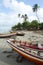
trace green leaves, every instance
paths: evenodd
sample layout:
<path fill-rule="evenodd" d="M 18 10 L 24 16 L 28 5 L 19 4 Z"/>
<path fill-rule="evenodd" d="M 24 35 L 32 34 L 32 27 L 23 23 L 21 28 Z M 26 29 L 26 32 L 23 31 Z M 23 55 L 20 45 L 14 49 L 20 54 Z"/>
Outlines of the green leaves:
<path fill-rule="evenodd" d="M 26 21 L 22 23 L 22 25 L 23 29 L 28 30 L 30 23 L 29 21 Z"/>
<path fill-rule="evenodd" d="M 39 26 L 42 31 L 43 29 L 43 23 L 39 23 L 41 24 Z"/>
<path fill-rule="evenodd" d="M 34 29 L 38 29 L 39 24 L 37 20 L 33 20 L 31 23 L 31 27 Z"/>
<path fill-rule="evenodd" d="M 24 23 L 28 18 L 27 14 L 25 14 L 20 17 L 24 19 Z"/>
<path fill-rule="evenodd" d="M 36 16 L 39 22 L 40 22 L 37 12 L 39 8 L 38 4 L 34 4 L 33 9 L 32 7 L 33 11 L 34 12 L 36 13 Z"/>
<path fill-rule="evenodd" d="M 33 8 L 33 12 L 37 12 L 38 8 L 39 8 L 38 4 L 34 4 Z"/>

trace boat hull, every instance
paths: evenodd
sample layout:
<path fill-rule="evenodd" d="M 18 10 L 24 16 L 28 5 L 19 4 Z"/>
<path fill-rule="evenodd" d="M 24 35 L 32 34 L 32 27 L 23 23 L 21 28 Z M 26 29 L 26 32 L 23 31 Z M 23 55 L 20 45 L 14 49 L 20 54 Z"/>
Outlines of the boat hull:
<path fill-rule="evenodd" d="M 13 51 L 15 51 L 25 58 L 29 61 L 31 61 L 37 64 L 42 65 L 43 65 L 43 60 L 41 59 L 39 59 L 30 55 L 25 53 L 22 51 L 18 49 L 14 46 L 10 44 L 11 48 L 15 50 Z"/>
<path fill-rule="evenodd" d="M 0 38 L 10 38 L 12 36 L 16 35 L 16 33 L 11 33 L 13 34 L 6 34 L 0 35 Z"/>
<path fill-rule="evenodd" d="M 18 33 L 15 35 L 20 36 L 24 36 L 24 33 Z"/>

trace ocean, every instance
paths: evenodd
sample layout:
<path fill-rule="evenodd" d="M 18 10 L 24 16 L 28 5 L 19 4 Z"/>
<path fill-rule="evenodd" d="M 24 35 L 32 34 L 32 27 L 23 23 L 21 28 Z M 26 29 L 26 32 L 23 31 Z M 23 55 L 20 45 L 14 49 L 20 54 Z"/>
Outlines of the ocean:
<path fill-rule="evenodd" d="M 0 33 L 6 33 L 10 31 L 11 29 L 11 27 L 9 26 L 0 26 Z"/>

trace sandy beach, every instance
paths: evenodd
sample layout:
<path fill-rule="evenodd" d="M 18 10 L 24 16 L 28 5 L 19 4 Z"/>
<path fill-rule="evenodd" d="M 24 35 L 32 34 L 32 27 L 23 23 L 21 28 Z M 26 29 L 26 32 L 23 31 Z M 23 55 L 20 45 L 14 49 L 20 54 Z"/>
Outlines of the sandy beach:
<path fill-rule="evenodd" d="M 6 39 L 0 39 L 0 65 L 34 65 L 36 64 L 25 59 L 20 63 L 19 64 L 16 60 L 16 58 L 18 55 L 15 51 L 12 53 L 3 53 L 3 51 L 11 51 L 11 49 L 9 45 L 6 41 L 8 40 Z M 32 32 L 26 32 L 25 38 L 24 36 L 22 37 L 17 36 L 19 37 L 15 38 L 20 40 L 24 41 L 22 40 L 27 41 L 31 41 L 29 40 L 31 37 L 32 42 L 34 40 L 38 41 L 39 39 L 41 43 L 42 40 L 43 42 L 43 36 L 41 35 L 36 34 Z M 10 54 L 10 55 L 12 56 L 8 57 L 6 56 Z M 33 38 L 32 39 L 32 37 L 33 37 Z"/>

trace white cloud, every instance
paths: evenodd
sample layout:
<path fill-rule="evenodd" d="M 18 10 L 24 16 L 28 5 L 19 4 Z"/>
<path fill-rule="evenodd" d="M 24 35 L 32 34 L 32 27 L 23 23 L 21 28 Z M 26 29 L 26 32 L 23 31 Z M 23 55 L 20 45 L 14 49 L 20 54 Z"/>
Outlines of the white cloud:
<path fill-rule="evenodd" d="M 37 17 L 35 16 L 30 16 L 29 19 L 30 23 L 31 21 L 36 19 L 37 21 Z"/>
<path fill-rule="evenodd" d="M 43 8 L 40 8 L 38 12 L 38 15 L 42 17 L 43 17 Z"/>
<path fill-rule="evenodd" d="M 27 13 L 31 13 L 32 11 L 32 7 L 30 5 L 26 5 L 26 4 L 22 2 L 18 2 L 17 0 L 12 0 L 12 2 L 9 1 L 11 0 L 3 0 L 3 4 L 4 6 L 13 10 L 17 13 L 18 12 L 19 14 L 19 12 L 23 14 Z"/>
<path fill-rule="evenodd" d="M 17 23 L 18 19 L 16 15 L 13 14 L 15 13 L 10 14 L 0 13 L 0 26 L 4 25 L 3 26 L 5 25 L 6 26 L 10 25 L 9 26 L 13 25 Z"/>

